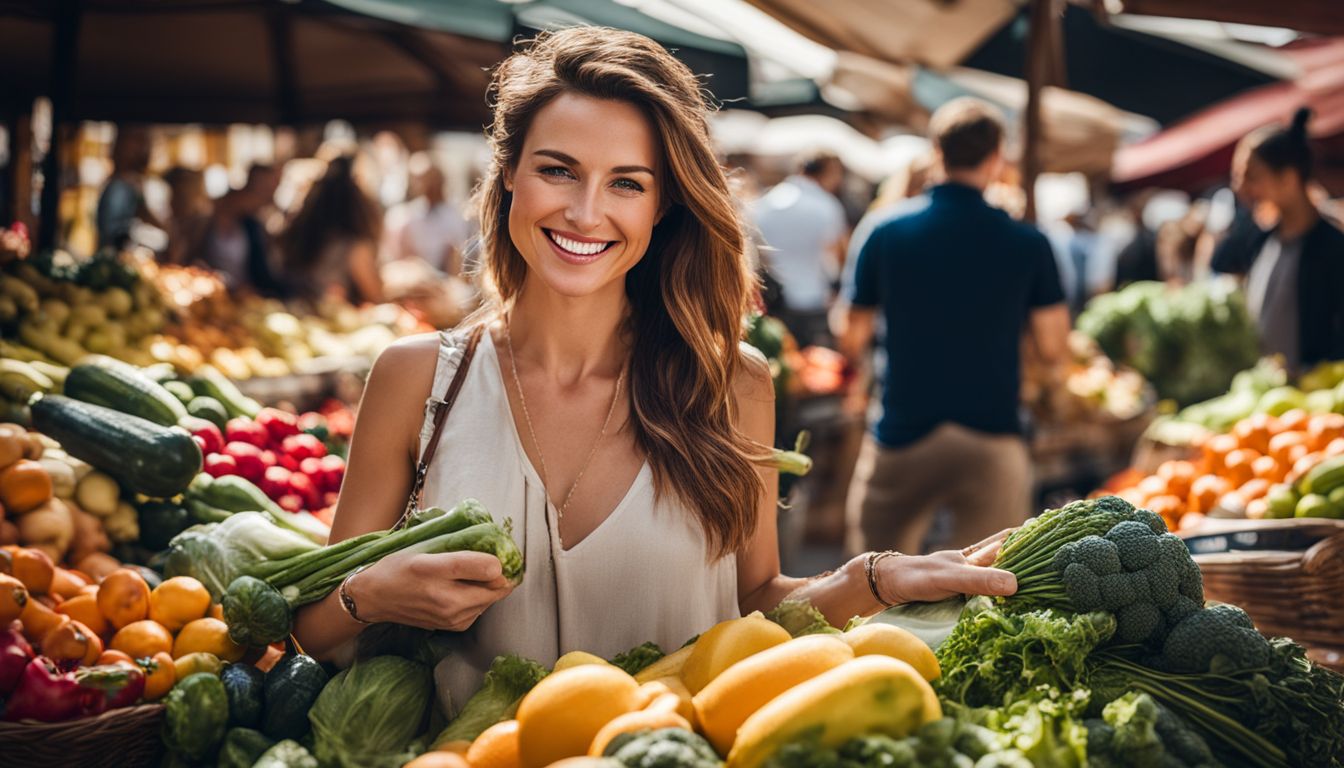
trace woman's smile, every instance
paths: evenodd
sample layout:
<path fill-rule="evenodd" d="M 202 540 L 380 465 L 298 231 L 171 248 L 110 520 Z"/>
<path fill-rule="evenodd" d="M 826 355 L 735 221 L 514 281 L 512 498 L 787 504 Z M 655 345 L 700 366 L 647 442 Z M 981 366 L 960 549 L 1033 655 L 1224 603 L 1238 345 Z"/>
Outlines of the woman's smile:
<path fill-rule="evenodd" d="M 618 242 L 584 237 L 576 234 L 542 227 L 542 231 L 551 245 L 553 251 L 565 262 L 576 265 L 586 265 L 598 260 Z"/>

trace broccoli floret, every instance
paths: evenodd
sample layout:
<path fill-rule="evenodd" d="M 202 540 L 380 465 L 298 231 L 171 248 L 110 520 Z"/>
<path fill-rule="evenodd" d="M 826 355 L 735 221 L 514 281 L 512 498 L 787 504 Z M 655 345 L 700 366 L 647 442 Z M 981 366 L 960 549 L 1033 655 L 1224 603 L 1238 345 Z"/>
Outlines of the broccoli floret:
<path fill-rule="evenodd" d="M 1134 509 L 1134 519 L 1146 525 L 1156 534 L 1163 535 L 1168 533 L 1168 528 L 1163 518 L 1158 514 L 1149 510 L 1141 508 Z"/>
<path fill-rule="evenodd" d="M 1063 577 L 1066 592 L 1074 609 L 1081 613 L 1086 613 L 1101 609 L 1102 603 L 1098 577 L 1089 569 L 1080 563 L 1073 563 L 1066 568 Z"/>
<path fill-rule="evenodd" d="M 1182 594 L 1168 607 L 1163 609 L 1168 627 L 1173 627 L 1192 614 L 1202 610 L 1202 604 Z"/>
<path fill-rule="evenodd" d="M 812 634 L 839 634 L 839 630 L 832 626 L 821 612 L 808 600 L 785 600 L 765 614 L 767 618 L 783 627 L 794 637 Z"/>
<path fill-rule="evenodd" d="M 1119 550 L 1115 543 L 1102 537 L 1093 535 L 1085 537 L 1074 543 L 1072 550 L 1072 560 L 1085 566 L 1099 577 L 1122 572 L 1122 565 Z"/>
<path fill-rule="evenodd" d="M 605 755 L 613 758 L 627 768 L 716 768 L 721 765 L 717 755 L 707 741 L 696 733 L 678 728 L 664 728 L 619 736 L 608 745 Z M 791 762 L 783 765 L 794 766 L 815 766 L 819 763 Z"/>
<path fill-rule="evenodd" d="M 1129 573 L 1119 573 L 1098 578 L 1102 610 L 1115 611 L 1137 600 L 1139 596 L 1134 575 Z"/>
<path fill-rule="evenodd" d="M 1116 545 L 1125 571 L 1137 571 L 1148 567 L 1160 557 L 1161 551 L 1157 536 L 1146 524 L 1135 521 L 1127 521 L 1116 524 L 1104 537 Z"/>
<path fill-rule="evenodd" d="M 1075 555 L 1077 542 L 1071 541 L 1059 547 L 1052 559 L 1052 566 L 1055 571 L 1061 573 L 1066 569 L 1069 564 L 1073 563 L 1076 559 Z"/>
<path fill-rule="evenodd" d="M 1231 667 L 1227 671 L 1251 669 L 1267 665 L 1270 657 L 1270 643 L 1254 629 L 1245 613 L 1234 606 L 1219 606 L 1214 609 L 1200 610 L 1190 615 L 1171 629 L 1162 648 L 1161 663 L 1169 671 L 1189 673 L 1208 673 L 1216 663 L 1220 668 Z"/>
<path fill-rule="evenodd" d="M 661 648 L 656 644 L 650 641 L 617 655 L 611 659 L 610 663 L 622 669 L 632 676 L 636 674 L 660 659 L 665 655 Z"/>
<path fill-rule="evenodd" d="M 840 758 L 859 766 L 882 766 L 901 767 L 917 765 L 916 751 L 910 740 L 896 740 L 883 735 L 869 735 L 852 739 L 844 744 L 839 751 Z"/>
<path fill-rule="evenodd" d="M 1164 557 L 1144 571 L 1150 599 L 1158 608 L 1165 609 L 1174 604 L 1181 595 L 1179 591 L 1179 565 Z"/>
<path fill-rule="evenodd" d="M 1163 623 L 1162 614 L 1154 604 L 1144 601 L 1139 601 L 1123 607 L 1116 612 L 1116 639 L 1122 643 L 1139 643 L 1149 638 Z"/>
<path fill-rule="evenodd" d="M 1204 597 L 1202 585 L 1202 573 L 1196 563 L 1192 560 L 1187 560 L 1181 565 L 1179 580 L 1179 590 L 1182 595 L 1202 605 L 1204 601 Z"/>
<path fill-rule="evenodd" d="M 1157 537 L 1164 558 L 1174 563 L 1180 563 L 1191 558 L 1190 552 L 1184 541 L 1178 536 L 1165 532 Z"/>
<path fill-rule="evenodd" d="M 1080 504 L 1089 503 L 1095 511 L 1125 517 L 1132 517 L 1137 510 L 1134 506 L 1118 496 L 1104 496 L 1084 502 L 1074 502 Z"/>
<path fill-rule="evenodd" d="M 1157 705 L 1150 696 L 1131 692 L 1107 704 L 1103 711 L 1103 718 L 1114 730 L 1110 752 L 1113 757 L 1129 765 L 1152 765 L 1164 751 L 1162 742 L 1156 730 L 1156 725 L 1159 713 Z"/>

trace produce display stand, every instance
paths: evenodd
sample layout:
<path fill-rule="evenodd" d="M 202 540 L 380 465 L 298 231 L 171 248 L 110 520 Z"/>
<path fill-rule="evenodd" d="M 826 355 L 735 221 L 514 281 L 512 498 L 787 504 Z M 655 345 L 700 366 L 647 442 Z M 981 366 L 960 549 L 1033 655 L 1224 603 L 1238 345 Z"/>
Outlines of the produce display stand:
<path fill-rule="evenodd" d="M 255 377 L 235 382 L 243 393 L 265 405 L 288 403 L 300 411 L 313 410 L 329 399 L 334 398 L 348 404 L 357 403 L 362 392 L 364 383 L 373 361 L 362 357 L 325 357 L 315 359 L 303 365 L 300 371 L 287 376 L 271 377 Z"/>
<path fill-rule="evenodd" d="M 1206 598 L 1236 604 L 1245 609 L 1262 632 L 1272 636 L 1290 636 L 1310 649 L 1317 662 L 1344 671 L 1344 557 L 1344 521 L 1324 519 L 1243 520 L 1210 518 L 1196 529 L 1182 533 L 1203 573 Z"/>

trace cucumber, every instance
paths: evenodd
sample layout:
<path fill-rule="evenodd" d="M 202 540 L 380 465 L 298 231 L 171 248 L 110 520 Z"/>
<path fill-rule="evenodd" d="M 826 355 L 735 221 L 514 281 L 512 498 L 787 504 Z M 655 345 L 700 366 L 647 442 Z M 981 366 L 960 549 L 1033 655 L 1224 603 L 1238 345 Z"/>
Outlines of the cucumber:
<path fill-rule="evenodd" d="M 214 398 L 223 406 L 231 418 L 242 416 L 254 419 L 262 406 L 256 401 L 244 395 L 234 383 L 212 366 L 204 365 L 199 368 L 190 383 L 195 394 Z"/>
<path fill-rule="evenodd" d="M 187 413 L 184 405 L 161 385 L 148 378 L 135 366 L 104 356 L 89 356 L 72 367 L 66 379 L 63 391 L 66 396 L 89 403 L 115 409 L 124 413 L 142 418 L 163 426 L 173 426 Z"/>
<path fill-rule="evenodd" d="M 190 415 L 212 422 L 223 432 L 230 417 L 224 406 L 215 398 L 208 396 L 196 396 L 187 403 L 187 410 Z"/>
<path fill-rule="evenodd" d="M 1333 456 L 1322 461 L 1305 474 L 1299 484 L 1300 490 L 1304 493 L 1327 495 L 1338 487 L 1344 486 L 1344 456 Z"/>
<path fill-rule="evenodd" d="M 217 509 L 232 512 L 252 511 L 269 512 L 278 512 L 282 509 L 258 487 L 243 477 L 230 475 L 214 478 L 207 474 L 202 473 L 193 480 L 186 491 L 186 499 L 196 501 Z"/>
<path fill-rule="evenodd" d="M 44 395 L 30 404 L 34 428 L 59 442 L 68 454 L 84 461 L 116 478 L 126 489 L 149 497 L 166 498 L 182 492 L 202 468 L 202 453 L 188 432 L 178 427 L 164 427 L 147 420 L 109 408 L 58 395 Z"/>
<path fill-rule="evenodd" d="M 185 406 L 195 397 L 194 393 L 190 386 L 184 382 L 174 380 L 172 381 L 161 382 L 161 386 Z"/>

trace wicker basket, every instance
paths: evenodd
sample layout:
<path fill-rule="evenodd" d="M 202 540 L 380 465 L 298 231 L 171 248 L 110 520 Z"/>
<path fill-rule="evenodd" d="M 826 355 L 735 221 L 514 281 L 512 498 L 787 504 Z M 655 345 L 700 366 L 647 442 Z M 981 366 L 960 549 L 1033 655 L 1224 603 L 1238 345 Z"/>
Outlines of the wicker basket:
<path fill-rule="evenodd" d="M 1336 667 L 1344 656 L 1344 521 L 1317 519 L 1286 520 L 1209 520 L 1204 527 L 1185 536 L 1203 573 L 1205 595 L 1208 599 L 1233 603 L 1245 609 L 1261 631 L 1269 635 L 1290 637 L 1315 652 L 1315 658 Z"/>
<path fill-rule="evenodd" d="M 83 768 L 126 768 L 157 765 L 162 752 L 160 728 L 165 706 L 159 704 L 145 704 L 139 706 L 112 710 L 96 717 L 58 723 L 0 723 L 0 762 L 7 766 L 79 766 Z"/>

